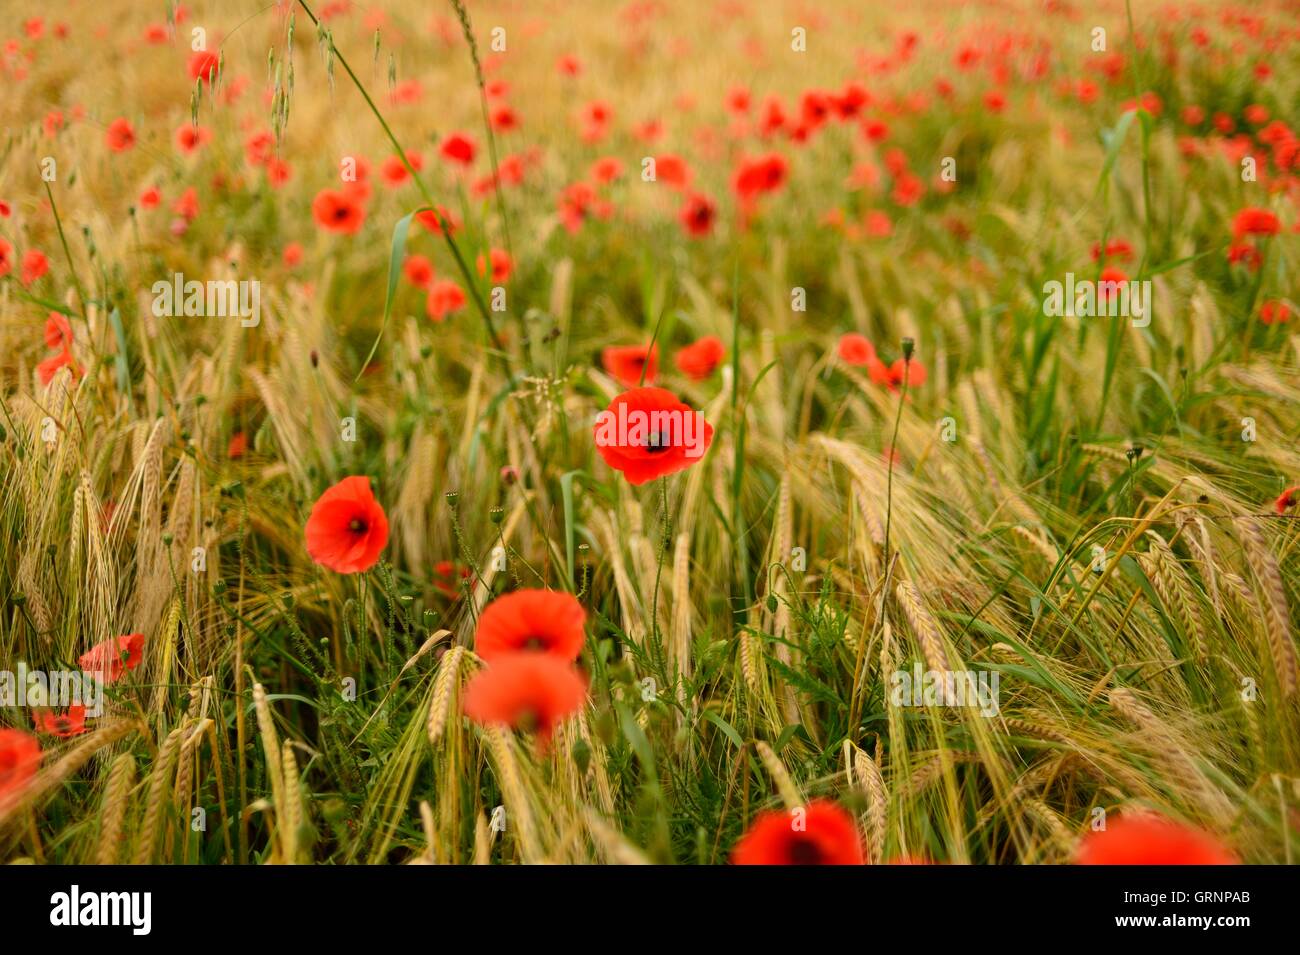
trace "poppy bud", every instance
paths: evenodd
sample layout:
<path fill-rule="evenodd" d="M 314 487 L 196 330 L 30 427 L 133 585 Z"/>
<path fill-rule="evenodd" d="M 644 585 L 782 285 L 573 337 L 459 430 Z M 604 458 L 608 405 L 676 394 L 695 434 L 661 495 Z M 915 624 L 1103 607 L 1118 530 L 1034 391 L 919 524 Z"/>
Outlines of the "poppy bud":
<path fill-rule="evenodd" d="M 294 594 L 286 592 L 282 596 L 282 601 L 286 610 L 290 610 L 294 607 L 295 601 Z"/>
<path fill-rule="evenodd" d="M 910 361 L 914 352 L 914 340 L 908 336 L 902 339 L 902 353 L 905 361 Z"/>
<path fill-rule="evenodd" d="M 220 596 L 224 594 L 227 588 L 226 582 L 219 578 L 214 584 L 212 589 L 215 595 Z"/>
<path fill-rule="evenodd" d="M 449 506 L 454 509 L 457 507 L 459 498 L 459 491 L 449 491 L 445 493 L 445 498 Z"/>
<path fill-rule="evenodd" d="M 775 613 L 778 608 L 778 600 L 774 594 L 770 594 L 767 598 L 766 604 L 767 608 L 770 613 Z"/>
<path fill-rule="evenodd" d="M 490 519 L 493 524 L 499 524 L 503 521 L 504 513 L 503 508 L 499 506 L 495 506 L 490 511 Z"/>

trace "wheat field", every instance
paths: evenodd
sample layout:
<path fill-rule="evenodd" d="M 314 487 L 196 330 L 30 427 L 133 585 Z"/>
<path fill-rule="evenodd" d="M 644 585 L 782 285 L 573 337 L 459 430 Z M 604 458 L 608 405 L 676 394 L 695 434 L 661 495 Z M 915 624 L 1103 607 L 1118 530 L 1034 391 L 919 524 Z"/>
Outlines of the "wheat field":
<path fill-rule="evenodd" d="M 1243 863 L 1292 863 L 1300 844 L 1299 529 L 1290 492 L 1300 481 L 1300 284 L 1300 33 L 1295 0 L 1215 2 L 616 2 L 12 2 L 0 27 L 0 672 L 99 673 L 100 713 L 0 696 L 0 860 L 34 863 L 724 864 L 741 860 L 1068 864 L 1119 820 L 1163 818 Z M 629 466 L 599 437 L 598 414 L 653 383 L 709 423 L 703 455 L 639 444 Z M 1049 283 L 1131 280 L 1130 314 L 1051 313 Z M 987 706 L 898 696 L 899 674 L 980 674 Z M 509 659 L 487 651 L 515 591 L 546 609 Z M 575 603 L 577 643 L 567 659 L 530 651 Z M 257 293 L 186 309 L 185 280 Z M 342 485 L 372 499 L 333 523 Z"/>

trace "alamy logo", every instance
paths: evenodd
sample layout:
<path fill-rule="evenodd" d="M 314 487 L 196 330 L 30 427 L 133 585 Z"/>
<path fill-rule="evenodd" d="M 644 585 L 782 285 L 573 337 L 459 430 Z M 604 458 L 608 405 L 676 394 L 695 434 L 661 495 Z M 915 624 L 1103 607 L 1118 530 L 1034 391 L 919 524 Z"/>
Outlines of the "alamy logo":
<path fill-rule="evenodd" d="M 917 661 L 911 670 L 897 670 L 892 675 L 891 703 L 900 707 L 942 706 L 978 708 L 982 716 L 990 717 L 998 715 L 1000 673 L 996 671 L 975 671 L 923 670 Z"/>
<path fill-rule="evenodd" d="M 73 884 L 69 892 L 58 892 L 51 896 L 50 925 L 64 927 L 87 926 L 129 926 L 136 936 L 148 935 L 151 930 L 151 892 L 81 892 L 78 885 Z"/>
<path fill-rule="evenodd" d="M 607 409 L 598 414 L 596 419 L 595 442 L 600 447 L 642 447 L 654 452 L 663 452 L 673 449 L 682 449 L 687 458 L 701 457 L 706 449 L 706 422 L 700 411 L 629 409 L 626 404 L 620 403 L 616 412 Z"/>
<path fill-rule="evenodd" d="M 14 671 L 0 669 L 0 707 L 48 707 L 65 708 L 80 704 L 86 708 L 86 716 L 97 717 L 102 715 L 103 694 L 101 685 L 94 675 L 78 670 L 64 670 L 46 671 L 28 668 L 21 660 Z"/>
<path fill-rule="evenodd" d="M 1044 314 L 1051 317 L 1074 316 L 1089 318 L 1102 316 L 1131 318 L 1133 327 L 1146 328 L 1151 322 L 1152 290 L 1150 281 L 1102 279 L 1098 281 L 1086 280 L 1076 281 L 1073 272 L 1066 274 L 1064 283 L 1054 280 L 1046 282 L 1043 287 L 1044 300 L 1043 307 Z"/>
<path fill-rule="evenodd" d="M 183 273 L 174 273 L 171 282 L 160 280 L 151 286 L 154 296 L 151 309 L 155 317 L 239 317 L 242 327 L 255 327 L 260 324 L 260 282 L 256 280 L 210 280 L 206 282 L 185 279 Z"/>

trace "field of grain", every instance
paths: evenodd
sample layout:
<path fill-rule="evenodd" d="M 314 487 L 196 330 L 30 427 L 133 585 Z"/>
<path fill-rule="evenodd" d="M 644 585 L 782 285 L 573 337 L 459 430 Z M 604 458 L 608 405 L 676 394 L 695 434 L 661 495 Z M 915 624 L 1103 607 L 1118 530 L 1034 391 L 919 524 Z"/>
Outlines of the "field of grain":
<path fill-rule="evenodd" d="M 1292 863 L 1300 846 L 1300 522 L 1300 242 L 1300 4 L 1215 2 L 643 0 L 278 0 L 11 0 L 0 27 L 0 861 L 44 863 L 1198 863 Z M 640 431 L 615 426 L 619 410 L 676 414 Z"/>

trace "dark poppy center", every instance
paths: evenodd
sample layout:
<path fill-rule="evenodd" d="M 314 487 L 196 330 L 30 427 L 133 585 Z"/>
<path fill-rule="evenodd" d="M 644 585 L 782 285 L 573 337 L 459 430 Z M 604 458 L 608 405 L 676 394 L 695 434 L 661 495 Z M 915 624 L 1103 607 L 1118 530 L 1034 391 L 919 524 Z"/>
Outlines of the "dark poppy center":
<path fill-rule="evenodd" d="M 350 214 L 349 209 L 345 206 L 340 205 L 335 207 L 333 212 L 333 216 L 336 221 L 342 221 L 348 219 Z"/>
<path fill-rule="evenodd" d="M 348 525 L 349 531 L 355 534 L 360 534 L 366 532 L 368 528 L 368 526 L 365 521 L 358 517 L 351 519 Z"/>
<path fill-rule="evenodd" d="M 816 843 L 805 838 L 795 838 L 790 847 L 790 860 L 793 865 L 819 865 L 823 863 L 823 854 Z"/>
<path fill-rule="evenodd" d="M 671 447 L 671 443 L 669 438 L 656 432 L 649 435 L 644 446 L 645 450 L 653 454 L 658 454 L 668 451 Z"/>
<path fill-rule="evenodd" d="M 522 643 L 523 649 L 530 651 L 541 651 L 546 649 L 547 645 L 546 641 L 542 637 L 536 636 L 530 636 Z"/>

